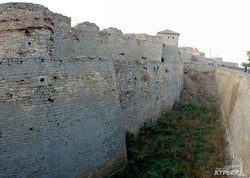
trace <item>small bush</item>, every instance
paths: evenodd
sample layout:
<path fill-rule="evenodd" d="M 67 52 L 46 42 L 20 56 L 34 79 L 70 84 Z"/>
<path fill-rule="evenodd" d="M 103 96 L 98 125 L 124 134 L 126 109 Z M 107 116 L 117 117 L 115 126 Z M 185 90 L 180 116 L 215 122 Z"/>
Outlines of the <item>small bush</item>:
<path fill-rule="evenodd" d="M 205 75 L 206 75 L 210 72 L 201 72 Z"/>

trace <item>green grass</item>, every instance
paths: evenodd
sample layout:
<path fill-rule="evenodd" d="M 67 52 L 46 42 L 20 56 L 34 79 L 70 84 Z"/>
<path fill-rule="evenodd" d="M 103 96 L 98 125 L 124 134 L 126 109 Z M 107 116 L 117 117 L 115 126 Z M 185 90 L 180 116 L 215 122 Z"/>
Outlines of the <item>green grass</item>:
<path fill-rule="evenodd" d="M 222 124 L 222 120 L 220 115 L 219 108 L 212 100 L 200 100 L 193 103 L 183 103 L 166 113 L 164 117 L 158 119 L 157 124 L 152 122 L 146 123 L 144 125 L 136 136 L 128 131 L 126 138 L 128 159 L 128 164 L 125 170 L 117 173 L 114 177 L 141 177 L 145 178 L 158 177 L 211 177 L 214 173 L 214 169 L 217 168 L 223 167 L 225 159 L 224 150 L 224 128 Z"/>

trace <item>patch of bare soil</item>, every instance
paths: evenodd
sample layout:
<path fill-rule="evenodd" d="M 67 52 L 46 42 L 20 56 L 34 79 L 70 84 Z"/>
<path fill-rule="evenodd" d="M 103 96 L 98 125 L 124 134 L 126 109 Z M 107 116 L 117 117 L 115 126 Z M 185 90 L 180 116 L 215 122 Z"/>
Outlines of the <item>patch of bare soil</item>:
<path fill-rule="evenodd" d="M 191 102 L 199 98 L 204 98 L 217 99 L 217 94 L 215 76 L 215 72 L 213 71 L 209 72 L 205 72 L 185 73 L 184 76 L 184 83 L 183 90 L 181 96 L 181 101 L 187 102 Z"/>

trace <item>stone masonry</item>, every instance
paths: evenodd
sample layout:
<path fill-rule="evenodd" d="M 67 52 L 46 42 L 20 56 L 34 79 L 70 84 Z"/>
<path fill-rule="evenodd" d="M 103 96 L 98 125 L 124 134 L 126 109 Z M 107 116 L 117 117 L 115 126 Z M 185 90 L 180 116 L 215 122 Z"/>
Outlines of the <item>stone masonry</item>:
<path fill-rule="evenodd" d="M 126 166 L 126 154 L 125 131 L 137 132 L 140 126 L 146 121 L 155 120 L 164 112 L 172 107 L 179 99 L 183 82 L 183 66 L 181 62 L 178 46 L 169 44 L 163 45 L 163 36 L 151 36 L 144 34 L 123 34 L 120 30 L 113 28 L 101 30 L 94 24 L 87 22 L 79 24 L 72 28 L 70 18 L 52 12 L 40 5 L 25 3 L 9 3 L 0 5 L 0 154 L 0 177 L 100 177 L 111 173 Z"/>

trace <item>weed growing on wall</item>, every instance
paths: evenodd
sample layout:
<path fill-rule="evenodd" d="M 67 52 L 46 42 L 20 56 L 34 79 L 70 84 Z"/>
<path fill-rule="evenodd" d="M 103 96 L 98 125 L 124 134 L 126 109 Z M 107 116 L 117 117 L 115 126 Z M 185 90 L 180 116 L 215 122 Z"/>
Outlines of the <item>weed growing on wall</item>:
<path fill-rule="evenodd" d="M 135 60 L 136 63 L 140 68 L 141 64 L 140 60 L 136 59 L 138 60 Z"/>
<path fill-rule="evenodd" d="M 171 111 L 167 112 L 164 117 L 161 118 L 155 123 L 150 122 L 145 124 L 140 130 L 137 136 L 131 133 L 127 133 L 126 141 L 127 143 L 128 165 L 125 171 L 117 173 L 114 177 L 210 177 L 214 175 L 215 168 L 222 167 L 225 160 L 224 147 L 224 129 L 218 106 L 211 100 L 201 100 L 191 103 L 181 103 Z"/>

